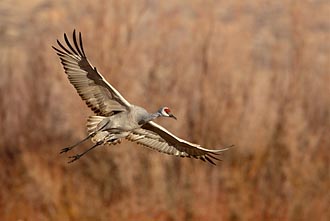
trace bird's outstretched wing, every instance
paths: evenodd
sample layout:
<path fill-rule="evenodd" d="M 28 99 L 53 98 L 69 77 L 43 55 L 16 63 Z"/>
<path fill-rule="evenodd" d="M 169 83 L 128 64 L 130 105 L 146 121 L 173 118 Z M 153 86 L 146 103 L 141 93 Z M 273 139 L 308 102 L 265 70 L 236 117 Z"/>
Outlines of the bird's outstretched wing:
<path fill-rule="evenodd" d="M 73 46 L 70 42 L 66 34 L 64 34 L 64 39 L 66 44 L 66 48 L 60 41 L 56 40 L 60 48 L 53 47 L 59 57 L 70 82 L 74 86 L 81 97 L 86 103 L 97 115 L 110 116 L 116 113 L 128 110 L 131 106 L 115 88 L 106 81 L 96 68 L 91 65 L 86 56 L 83 47 L 81 34 L 79 31 L 79 38 L 78 40 L 74 29 L 73 34 Z"/>
<path fill-rule="evenodd" d="M 217 150 L 212 150 L 204 148 L 197 144 L 194 144 L 177 137 L 161 126 L 151 121 L 140 128 L 133 130 L 126 138 L 129 140 L 167 154 L 184 157 L 192 157 L 215 164 L 213 160 L 221 160 L 216 157 L 216 155 L 229 149 L 230 148 L 226 148 Z"/>

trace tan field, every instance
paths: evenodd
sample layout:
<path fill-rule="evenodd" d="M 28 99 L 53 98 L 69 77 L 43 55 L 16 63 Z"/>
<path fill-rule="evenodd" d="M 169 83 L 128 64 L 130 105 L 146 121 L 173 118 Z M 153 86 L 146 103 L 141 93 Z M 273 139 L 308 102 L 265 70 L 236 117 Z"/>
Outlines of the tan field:
<path fill-rule="evenodd" d="M 0 200 L 0 221 L 61 221 L 71 220 L 88 221 L 92 220 L 137 221 L 292 221 L 330 221 L 330 2 L 326 0 L 290 0 L 276 1 L 256 0 L 248 1 L 182 0 L 155 1 L 151 0 L 128 1 L 86 0 L 59 1 L 43 0 L 0 0 L 0 7 Z M 82 31 L 85 51 L 90 61 L 127 100 L 152 112 L 163 106 L 169 106 L 179 120 L 161 119 L 156 121 L 178 136 L 212 149 L 234 144 L 234 148 L 224 154 L 215 166 L 196 160 L 164 155 L 126 141 L 119 145 L 99 147 L 73 164 L 67 164 L 68 156 L 86 150 L 92 143 L 88 141 L 69 154 L 59 154 L 61 149 L 78 141 L 86 136 L 85 122 L 88 116 L 93 114 L 81 99 L 67 79 L 59 60 L 51 47 L 66 32 L 71 36 L 73 30 Z"/>

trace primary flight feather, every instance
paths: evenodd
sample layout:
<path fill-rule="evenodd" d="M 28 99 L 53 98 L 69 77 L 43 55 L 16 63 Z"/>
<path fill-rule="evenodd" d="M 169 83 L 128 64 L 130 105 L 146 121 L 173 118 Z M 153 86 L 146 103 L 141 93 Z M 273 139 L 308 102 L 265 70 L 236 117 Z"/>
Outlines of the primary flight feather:
<path fill-rule="evenodd" d="M 84 51 L 81 32 L 77 38 L 77 33 L 73 30 L 73 45 L 69 40 L 66 34 L 64 34 L 65 47 L 58 39 L 57 41 L 59 48 L 53 47 L 59 57 L 70 82 L 76 89 L 80 96 L 92 110 L 97 115 L 88 117 L 87 124 L 88 136 L 74 145 L 62 149 L 61 153 L 66 152 L 88 139 L 95 143 L 93 146 L 82 153 L 70 157 L 70 163 L 75 161 L 88 152 L 98 146 L 105 144 L 117 144 L 123 138 L 167 154 L 184 157 L 192 157 L 215 164 L 213 160 L 220 160 L 215 156 L 222 152 L 228 150 L 228 148 L 213 150 L 204 148 L 197 144 L 194 144 L 177 137 L 161 126 L 152 121 L 159 117 L 168 117 L 176 119 L 168 107 L 163 107 L 154 113 L 148 113 L 144 108 L 130 104 L 111 84 L 110 85 L 98 71 L 88 60 Z"/>

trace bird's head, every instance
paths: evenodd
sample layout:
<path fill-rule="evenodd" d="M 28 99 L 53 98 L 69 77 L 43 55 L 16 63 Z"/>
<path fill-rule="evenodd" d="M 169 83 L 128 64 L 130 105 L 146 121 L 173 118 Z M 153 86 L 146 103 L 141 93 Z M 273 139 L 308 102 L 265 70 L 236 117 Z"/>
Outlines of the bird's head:
<path fill-rule="evenodd" d="M 178 119 L 172 114 L 170 109 L 167 107 L 163 107 L 161 108 L 160 108 L 158 112 L 160 113 L 162 117 L 167 117 L 174 118 L 176 120 Z"/>

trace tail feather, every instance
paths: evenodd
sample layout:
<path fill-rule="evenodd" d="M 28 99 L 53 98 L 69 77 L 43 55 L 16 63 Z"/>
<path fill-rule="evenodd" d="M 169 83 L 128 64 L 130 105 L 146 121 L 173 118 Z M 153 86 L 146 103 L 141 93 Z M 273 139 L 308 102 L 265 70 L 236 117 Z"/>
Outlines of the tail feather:
<path fill-rule="evenodd" d="M 86 127 L 87 125 L 87 130 L 90 135 L 93 133 L 94 133 L 91 139 L 93 141 L 91 142 L 97 143 L 101 141 L 107 143 L 105 144 L 113 145 L 118 144 L 121 142 L 120 138 L 116 137 L 116 135 L 112 134 L 108 131 L 107 130 L 103 130 L 101 129 L 109 123 L 109 121 L 102 121 L 107 117 L 99 116 L 90 116 L 89 118 L 88 116 Z"/>
<path fill-rule="evenodd" d="M 89 134 L 90 134 L 96 131 L 97 125 L 106 117 L 100 116 L 90 116 L 89 118 L 88 116 L 86 127 L 87 125 L 87 130 Z"/>

